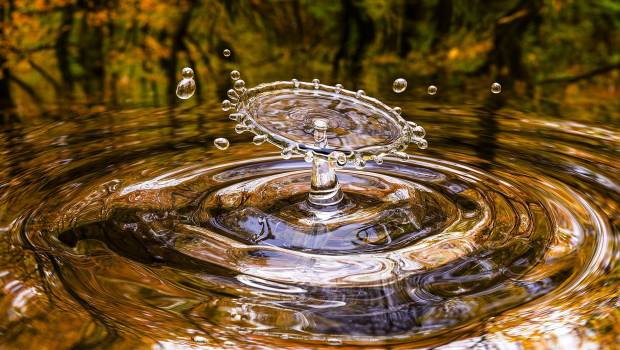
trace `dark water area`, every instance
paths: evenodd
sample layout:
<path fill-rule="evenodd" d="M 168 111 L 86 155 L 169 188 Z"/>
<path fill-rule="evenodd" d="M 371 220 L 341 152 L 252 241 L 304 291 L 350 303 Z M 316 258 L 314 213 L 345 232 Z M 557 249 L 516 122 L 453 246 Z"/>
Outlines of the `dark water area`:
<path fill-rule="evenodd" d="M 179 348 L 290 349 L 367 347 L 374 349 L 616 349 L 620 340 L 620 247 L 620 78 L 620 8 L 614 0 L 591 3 L 563 1 L 324 1 L 243 2 L 191 1 L 13 1 L 0 2 L 0 266 L 0 347 L 8 349 L 174 349 Z M 425 127 L 428 149 L 407 148 L 408 160 L 387 156 L 381 165 L 370 161 L 364 170 L 348 165 L 338 174 L 348 205 L 337 216 L 309 220 L 302 207 L 309 188 L 310 166 L 299 155 L 285 160 L 272 144 L 254 145 L 248 133 L 237 134 L 221 103 L 231 85 L 230 70 L 240 70 L 248 88 L 264 82 L 320 79 L 322 83 L 358 90 L 402 110 L 402 117 Z M 183 67 L 194 68 L 197 92 L 190 100 L 179 100 L 174 93 Z M 265 107 L 293 115 L 292 97 L 283 96 Z M 391 90 L 395 78 L 406 78 L 409 87 L 399 95 Z M 336 119 L 340 112 L 332 105 L 313 108 Z M 212 142 L 221 136 L 231 141 L 228 150 L 217 149 Z M 492 82 L 501 83 L 502 93 L 491 93 Z M 431 83 L 439 88 L 434 96 L 426 92 Z"/>

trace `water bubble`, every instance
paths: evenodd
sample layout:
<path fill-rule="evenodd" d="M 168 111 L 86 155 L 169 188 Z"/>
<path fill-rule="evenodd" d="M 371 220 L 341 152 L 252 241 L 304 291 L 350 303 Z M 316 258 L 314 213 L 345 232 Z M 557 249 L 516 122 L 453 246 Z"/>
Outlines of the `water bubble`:
<path fill-rule="evenodd" d="M 365 91 L 363 90 L 358 90 L 356 93 L 356 98 L 359 98 L 366 95 Z"/>
<path fill-rule="evenodd" d="M 255 137 L 254 135 L 252 142 L 256 145 L 260 145 L 264 143 L 267 139 L 267 136 L 265 135 L 256 135 Z"/>
<path fill-rule="evenodd" d="M 281 157 L 284 159 L 289 159 L 291 158 L 293 153 L 292 151 L 292 147 L 287 147 L 283 149 L 282 149 L 281 153 Z"/>
<path fill-rule="evenodd" d="M 395 107 L 391 110 L 394 112 L 399 115 L 403 114 L 402 113 L 402 109 L 399 107 Z"/>
<path fill-rule="evenodd" d="M 335 162 L 335 163 L 337 167 L 341 168 L 345 166 L 347 162 L 347 158 L 346 156 L 343 152 L 337 151 L 335 151 L 329 154 L 330 161 Z"/>
<path fill-rule="evenodd" d="M 407 87 L 407 82 L 406 80 L 402 78 L 397 78 L 393 83 L 393 91 L 396 93 L 402 93 Z"/>
<path fill-rule="evenodd" d="M 237 92 L 233 89 L 229 89 L 227 92 L 228 97 L 232 100 L 237 101 L 239 100 L 239 96 Z"/>
<path fill-rule="evenodd" d="M 221 150 L 225 150 L 228 149 L 229 145 L 229 141 L 225 138 L 216 138 L 214 141 L 214 143 L 215 147 Z"/>
<path fill-rule="evenodd" d="M 233 70 L 232 72 L 231 70 L 230 76 L 233 81 L 235 81 L 239 79 L 240 79 L 241 76 L 239 71 L 235 70 Z"/>
<path fill-rule="evenodd" d="M 428 146 L 428 141 L 425 139 L 421 139 L 416 142 L 417 146 L 421 149 L 426 149 Z"/>
<path fill-rule="evenodd" d="M 306 152 L 304 156 L 304 161 L 308 163 L 311 163 L 313 161 L 314 157 L 313 151 L 309 150 L 311 151 Z"/>
<path fill-rule="evenodd" d="M 225 49 L 223 50 L 223 54 L 225 57 L 229 57 L 231 54 L 231 50 L 227 49 Z"/>
<path fill-rule="evenodd" d="M 176 90 L 176 94 L 178 98 L 183 99 L 187 99 L 191 98 L 194 94 L 196 89 L 196 85 L 193 76 L 193 70 L 187 67 L 182 70 L 182 74 L 183 78 L 178 84 Z"/>
<path fill-rule="evenodd" d="M 234 84 L 234 89 L 238 91 L 243 91 L 245 88 L 245 84 L 244 80 L 238 79 L 240 80 L 236 80 Z"/>
<path fill-rule="evenodd" d="M 438 88 L 434 85 L 430 85 L 427 90 L 428 94 L 431 95 L 435 95 L 437 92 Z"/>
<path fill-rule="evenodd" d="M 223 111 L 227 111 L 231 109 L 232 107 L 232 103 L 228 100 L 223 100 L 222 103 L 222 109 Z"/>
<path fill-rule="evenodd" d="M 199 336 L 197 335 L 192 338 L 194 342 L 201 343 L 205 343 L 207 342 L 207 338 L 203 337 L 204 336 Z"/>
<path fill-rule="evenodd" d="M 315 79 L 312 80 L 313 86 L 314 84 L 314 89 L 317 90 L 319 89 L 320 80 L 315 78 Z"/>
<path fill-rule="evenodd" d="M 335 87 L 335 93 L 339 94 L 343 88 L 343 85 L 341 84 L 336 84 Z"/>
<path fill-rule="evenodd" d="M 300 84 L 298 80 L 296 79 L 292 79 L 293 84 L 295 89 L 299 88 Z"/>
<path fill-rule="evenodd" d="M 501 92 L 501 85 L 499 83 L 495 82 L 491 85 L 491 89 L 492 93 L 497 94 Z"/>

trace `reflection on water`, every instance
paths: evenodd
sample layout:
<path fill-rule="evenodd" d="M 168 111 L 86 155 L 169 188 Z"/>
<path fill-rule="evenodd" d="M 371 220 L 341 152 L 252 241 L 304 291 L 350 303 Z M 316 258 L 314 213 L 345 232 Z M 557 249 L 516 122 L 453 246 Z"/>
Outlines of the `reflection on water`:
<path fill-rule="evenodd" d="M 406 103 L 402 108 L 428 129 L 433 147 L 407 161 L 386 158 L 382 165 L 369 166 L 363 171 L 348 167 L 340 172 L 341 186 L 353 204 L 336 218 L 309 222 L 294 217 L 308 185 L 309 165 L 297 156 L 283 161 L 269 145 L 255 146 L 248 137 L 227 131 L 231 126 L 215 105 L 184 109 L 144 109 L 104 112 L 96 117 L 4 130 L 4 182 L 1 202 L 4 209 L 1 263 L 4 342 L 14 348 L 39 341 L 51 348 L 76 345 L 128 348 L 157 346 L 267 347 L 355 344 L 394 344 L 395 348 L 417 346 L 503 346 L 508 344 L 541 347 L 612 346 L 616 338 L 618 249 L 616 241 L 620 187 L 617 183 L 619 134 L 613 130 L 507 109 L 490 98 L 484 107 Z M 212 143 L 222 134 L 230 138 L 230 148 L 221 152 Z M 200 126 L 205 114 L 211 117 L 209 129 Z M 373 224 L 358 226 L 356 214 Z"/>

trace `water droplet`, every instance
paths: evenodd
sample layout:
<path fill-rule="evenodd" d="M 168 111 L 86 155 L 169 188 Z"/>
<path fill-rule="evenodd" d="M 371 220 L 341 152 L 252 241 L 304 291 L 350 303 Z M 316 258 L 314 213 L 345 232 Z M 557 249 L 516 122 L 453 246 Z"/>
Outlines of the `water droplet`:
<path fill-rule="evenodd" d="M 319 85 L 320 83 L 319 79 L 316 79 L 316 78 L 312 80 L 313 86 L 314 84 L 314 89 L 317 90 L 319 89 Z"/>
<path fill-rule="evenodd" d="M 428 147 L 428 143 L 427 140 L 423 139 L 421 139 L 416 142 L 417 146 L 421 149 L 426 149 Z"/>
<path fill-rule="evenodd" d="M 227 92 L 228 97 L 232 100 L 237 101 L 239 100 L 239 96 L 237 92 L 233 89 L 229 89 Z"/>
<path fill-rule="evenodd" d="M 249 130 L 249 127 L 246 125 L 242 123 L 240 123 L 235 126 L 235 132 L 239 134 L 240 134 Z"/>
<path fill-rule="evenodd" d="M 232 105 L 230 101 L 228 100 L 223 100 L 222 103 L 222 109 L 223 111 L 227 111 L 231 109 L 232 107 Z"/>
<path fill-rule="evenodd" d="M 414 128 L 418 126 L 417 123 L 416 123 L 412 121 L 407 121 L 407 123 L 410 128 Z"/>
<path fill-rule="evenodd" d="M 330 161 L 335 162 L 335 164 L 337 167 L 341 168 L 345 166 L 347 162 L 347 158 L 345 154 L 339 151 L 335 151 L 329 154 Z"/>
<path fill-rule="evenodd" d="M 399 107 L 395 107 L 391 110 L 394 112 L 399 115 L 403 114 L 402 113 L 402 109 Z"/>
<path fill-rule="evenodd" d="M 356 155 L 354 162 L 354 167 L 357 169 L 364 169 L 366 165 L 366 160 L 360 155 Z"/>
<path fill-rule="evenodd" d="M 426 136 L 426 132 L 424 128 L 423 127 L 418 125 L 419 126 L 413 127 L 411 131 L 414 137 L 420 138 L 424 138 Z"/>
<path fill-rule="evenodd" d="M 192 338 L 194 342 L 201 343 L 205 343 L 207 342 L 207 338 L 203 337 L 204 336 L 199 336 L 197 335 Z"/>
<path fill-rule="evenodd" d="M 243 117 L 243 114 L 239 113 L 233 113 L 229 115 L 229 119 L 236 121 L 241 121 Z"/>
<path fill-rule="evenodd" d="M 292 151 L 292 147 L 287 147 L 283 149 L 282 149 L 281 153 L 281 157 L 284 159 L 289 159 L 291 158 L 293 153 Z"/>
<path fill-rule="evenodd" d="M 183 99 L 187 99 L 191 98 L 194 94 L 196 89 L 196 85 L 193 76 L 193 70 L 187 67 L 182 69 L 182 74 L 183 78 L 178 84 L 176 90 L 176 94 L 178 98 Z"/>
<path fill-rule="evenodd" d="M 308 163 L 311 163 L 313 161 L 314 155 L 312 151 L 311 150 L 307 152 L 306 152 L 304 157 L 304 161 Z"/>
<path fill-rule="evenodd" d="M 228 149 L 229 145 L 229 141 L 225 138 L 216 138 L 214 141 L 214 143 L 215 147 L 221 150 L 225 150 Z"/>
<path fill-rule="evenodd" d="M 231 54 L 231 50 L 227 49 L 225 49 L 223 50 L 223 54 L 225 57 L 229 57 Z"/>
<path fill-rule="evenodd" d="M 336 84 L 335 87 L 335 93 L 339 94 L 343 88 L 343 85 L 341 84 Z"/>
<path fill-rule="evenodd" d="M 383 164 L 383 155 L 381 154 L 379 155 L 374 156 L 374 160 L 376 164 L 380 165 Z"/>
<path fill-rule="evenodd" d="M 437 92 L 438 88 L 436 86 L 432 85 L 430 85 L 427 90 L 428 94 L 431 95 L 435 95 Z"/>
<path fill-rule="evenodd" d="M 406 80 L 402 78 L 397 78 L 393 83 L 393 91 L 396 93 L 402 93 L 407 87 L 407 82 Z"/>
<path fill-rule="evenodd" d="M 497 94 L 501 92 L 501 85 L 499 83 L 495 82 L 491 85 L 491 89 L 492 93 Z"/>
<path fill-rule="evenodd" d="M 253 144 L 257 145 L 261 145 L 262 144 L 267 140 L 267 136 L 265 135 L 257 135 L 253 137 Z"/>
<path fill-rule="evenodd" d="M 359 98 L 366 95 L 365 91 L 363 90 L 358 90 L 356 93 L 356 98 Z"/>
<path fill-rule="evenodd" d="M 245 88 L 245 84 L 244 80 L 238 79 L 240 80 L 236 80 L 234 84 L 234 89 L 238 91 L 243 91 Z"/>
<path fill-rule="evenodd" d="M 407 160 L 409 159 L 409 155 L 407 153 L 399 151 L 395 151 L 391 153 L 399 158 L 404 159 L 402 160 Z"/>
<path fill-rule="evenodd" d="M 182 69 L 182 77 L 187 79 L 192 78 L 193 78 L 194 74 L 193 70 L 191 68 L 187 67 L 186 67 Z"/>
<path fill-rule="evenodd" d="M 235 70 L 233 70 L 232 72 L 231 70 L 230 76 L 233 81 L 235 81 L 239 79 L 240 79 L 241 76 L 239 71 Z"/>

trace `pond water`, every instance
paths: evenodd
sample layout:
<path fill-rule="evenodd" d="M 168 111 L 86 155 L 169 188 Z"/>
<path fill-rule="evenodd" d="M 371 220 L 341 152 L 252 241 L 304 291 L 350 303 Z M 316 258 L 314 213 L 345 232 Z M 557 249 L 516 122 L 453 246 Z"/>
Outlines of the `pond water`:
<path fill-rule="evenodd" d="M 324 223 L 296 221 L 294 206 L 308 190 L 310 165 L 297 156 L 284 161 L 272 145 L 254 146 L 248 134 L 235 134 L 232 123 L 216 104 L 171 108 L 142 108 L 101 111 L 62 121 L 43 121 L 5 129 L 2 134 L 4 170 L 1 202 L 4 212 L 0 261 L 4 342 L 17 348 L 35 341 L 52 348 L 74 344 L 125 348 L 212 347 L 291 347 L 364 345 L 403 348 L 432 345 L 444 349 L 497 345 L 504 348 L 578 346 L 614 344 L 620 292 L 617 287 L 618 266 L 620 131 L 611 126 L 562 119 L 553 115 L 519 110 L 507 91 L 465 105 L 424 97 L 386 101 L 403 107 L 403 117 L 426 127 L 430 148 L 410 151 L 410 160 L 386 158 L 382 165 L 370 164 L 362 171 L 349 166 L 338 172 L 343 191 L 358 204 L 346 215 L 370 217 L 375 225 L 358 225 L 354 219 Z M 224 152 L 213 145 L 213 139 L 224 136 L 231 142 Z"/>

